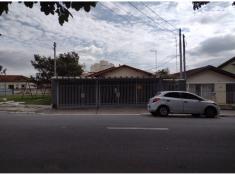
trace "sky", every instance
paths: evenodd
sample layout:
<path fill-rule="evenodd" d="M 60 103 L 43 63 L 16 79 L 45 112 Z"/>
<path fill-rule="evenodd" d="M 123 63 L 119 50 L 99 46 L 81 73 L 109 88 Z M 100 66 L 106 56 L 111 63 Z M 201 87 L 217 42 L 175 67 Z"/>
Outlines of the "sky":
<path fill-rule="evenodd" d="M 148 71 L 153 72 L 160 69 L 168 68 L 171 73 L 179 72 L 178 29 L 181 28 L 186 40 L 186 68 L 190 69 L 208 65 L 218 66 L 235 55 L 235 7 L 231 5 L 231 2 L 212 2 L 198 10 L 194 11 L 191 1 L 174 1 L 148 2 L 144 2 L 102 2 L 98 2 L 96 6 L 88 13 L 83 10 L 78 11 L 70 10 L 74 18 L 69 17 L 69 22 L 61 26 L 58 22 L 57 16 L 50 15 L 46 16 L 41 12 L 38 5 L 31 9 L 26 7 L 22 4 L 15 2 L 10 5 L 8 14 L 3 14 L 0 18 L 0 52 L 0 65 L 7 69 L 7 74 L 19 74 L 28 76 L 36 73 L 29 60 L 34 60 L 34 54 L 53 57 L 53 42 L 57 42 L 57 54 L 73 51 L 77 52 L 80 57 L 79 63 L 85 64 L 85 70 L 89 71 L 91 65 L 102 60 L 106 60 L 118 66 L 124 64 Z M 156 56 L 154 51 L 157 51 Z"/>

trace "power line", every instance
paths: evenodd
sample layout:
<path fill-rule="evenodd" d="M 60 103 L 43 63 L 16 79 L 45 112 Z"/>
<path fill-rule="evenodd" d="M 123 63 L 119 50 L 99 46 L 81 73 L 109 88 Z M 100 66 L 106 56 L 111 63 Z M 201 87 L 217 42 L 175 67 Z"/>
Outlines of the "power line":
<path fill-rule="evenodd" d="M 136 16 L 132 15 L 131 12 L 129 12 L 125 10 L 116 4 L 116 6 L 114 6 L 120 10 L 125 11 L 123 12 L 127 13 L 125 14 L 130 16 L 136 18 Z M 161 24 L 157 23 L 159 25 L 158 28 L 160 26 L 160 25 Z M 155 23 L 157 22 L 155 21 L 154 21 Z M 165 27 L 163 27 L 163 28 L 164 28 Z M 163 29 L 162 28 L 162 30 L 163 30 Z M 165 30 L 164 29 L 164 31 L 165 31 Z M 161 26 L 161 27 L 162 27 L 162 26 Z"/>
<path fill-rule="evenodd" d="M 167 61 L 163 62 L 163 63 L 158 65 L 157 67 L 159 68 L 162 67 L 167 63 L 171 62 L 174 58 L 175 57 L 170 57 L 172 58 L 167 59 Z M 156 66 L 155 66 L 153 67 L 152 67 L 146 70 L 150 70 L 156 68 Z"/>
<path fill-rule="evenodd" d="M 123 16 L 118 14 L 112 9 L 103 4 L 104 3 L 99 2 L 99 5 L 111 11 L 121 17 L 126 20 L 131 24 L 132 24 L 130 20 L 127 18 Z"/>
<path fill-rule="evenodd" d="M 163 21 L 167 23 L 169 25 L 175 29 L 178 29 L 170 23 L 158 14 L 156 13 L 158 12 L 156 12 L 151 8 L 148 6 L 143 2 L 141 3 L 153 13 L 157 16 Z"/>
<path fill-rule="evenodd" d="M 99 3 L 100 5 L 106 9 L 107 9 L 112 12 L 119 16 L 120 16 L 124 19 L 128 21 L 132 26 L 134 24 L 127 18 L 122 15 L 119 14 L 115 12 L 112 8 L 108 7 L 102 3 L 100 1 Z M 118 9 L 123 11 L 127 13 L 127 15 L 131 16 L 132 17 L 137 18 L 137 17 L 128 12 L 122 8 L 121 9 L 119 5 L 118 7 L 116 5 L 115 8 L 118 8 Z M 142 19 L 140 19 L 144 22 L 142 23 L 146 25 L 145 23 L 147 23 Z M 161 30 L 166 32 L 167 31 L 161 28 L 159 28 Z M 157 21 L 155 21 L 152 19 L 155 24 L 156 22 Z M 170 32 L 174 34 L 174 31 L 172 31 Z M 160 26 L 157 22 L 158 25 L 158 28 Z"/>
<path fill-rule="evenodd" d="M 125 13 L 129 15 L 134 16 L 131 14 L 131 12 L 129 12 L 123 9 L 123 8 L 120 8 L 120 6 L 117 6 L 117 3 L 116 6 L 118 9 L 120 9 L 125 12 Z M 118 7 L 119 7 L 119 8 Z"/>
<path fill-rule="evenodd" d="M 140 12 L 140 13 L 148 18 L 155 23 L 159 24 L 158 25 L 158 27 L 160 26 L 159 23 L 158 23 L 153 19 L 144 13 L 134 5 L 132 3 L 128 2 L 130 5 Z M 119 16 L 120 16 L 126 20 L 131 23 L 130 20 L 123 16 L 116 13 L 112 8 L 108 7 L 102 3 L 99 3 L 101 6 L 111 11 Z M 122 9 L 122 7 L 121 9 L 119 5 L 118 7 L 116 5 L 115 8 L 118 8 L 118 9 L 123 11 L 129 15 L 136 18 L 136 16 L 132 16 L 134 15 L 128 13 L 127 11 Z M 166 61 L 157 67 L 161 67 L 174 59 L 175 57 L 173 58 L 171 58 Z M 175 35 L 176 46 L 176 70 L 177 68 L 177 39 Z M 171 32 L 171 33 L 175 34 L 175 32 L 169 29 L 167 29 L 167 31 Z M 160 28 L 161 30 L 166 31 L 166 30 L 164 30 L 161 28 Z M 156 66 L 152 68 L 150 69 L 156 68 Z M 166 29 L 165 26 L 164 28 Z"/>
<path fill-rule="evenodd" d="M 165 29 L 163 29 L 159 27 L 161 25 L 159 23 L 154 20 L 154 19 L 147 15 L 138 8 L 133 4 L 130 2 L 128 2 L 128 3 L 143 15 L 147 17 L 149 19 L 155 23 L 157 23 L 157 24 L 160 30 L 161 29 L 163 31 L 167 31 L 173 33 L 175 36 L 175 31 L 168 29 L 164 27 L 163 28 Z"/>

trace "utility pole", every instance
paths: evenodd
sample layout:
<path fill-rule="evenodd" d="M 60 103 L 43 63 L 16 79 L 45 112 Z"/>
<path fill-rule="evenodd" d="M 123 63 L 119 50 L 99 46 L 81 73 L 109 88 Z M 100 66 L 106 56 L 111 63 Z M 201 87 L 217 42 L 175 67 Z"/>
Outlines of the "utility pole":
<path fill-rule="evenodd" d="M 184 70 L 183 68 L 184 74 L 184 78 L 186 81 L 186 67 L 185 54 L 185 36 L 183 33 L 183 60 Z"/>
<path fill-rule="evenodd" d="M 155 49 L 149 51 L 156 53 L 155 54 L 155 62 L 156 74 L 157 72 L 157 50 Z"/>
<path fill-rule="evenodd" d="M 181 29 L 179 29 L 179 49 L 180 63 L 180 79 L 183 79 L 182 72 L 182 50 L 181 37 Z"/>
<path fill-rule="evenodd" d="M 56 43 L 55 41 L 53 45 L 54 47 L 54 76 L 56 77 L 57 76 L 56 67 Z"/>

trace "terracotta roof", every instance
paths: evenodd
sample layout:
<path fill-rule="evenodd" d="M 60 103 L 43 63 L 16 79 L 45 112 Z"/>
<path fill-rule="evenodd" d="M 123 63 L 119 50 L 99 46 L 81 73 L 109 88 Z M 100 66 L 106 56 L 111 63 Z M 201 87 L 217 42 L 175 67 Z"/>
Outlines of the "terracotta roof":
<path fill-rule="evenodd" d="M 26 82 L 30 79 L 26 77 L 21 75 L 0 75 L 0 82 Z"/>
<path fill-rule="evenodd" d="M 235 61 L 235 57 L 234 57 L 230 59 L 218 66 L 218 68 L 221 68 Z"/>
<path fill-rule="evenodd" d="M 235 78 L 235 74 L 228 72 L 213 66 L 209 65 L 207 66 L 206 66 L 198 68 L 193 69 L 186 71 L 186 76 L 189 77 L 198 73 L 200 73 L 204 71 L 210 70 L 220 74 L 222 74 L 229 77 Z M 180 74 L 179 71 L 178 73 L 172 74 L 170 75 L 174 78 L 179 78 Z"/>
<path fill-rule="evenodd" d="M 101 71 L 90 74 L 89 77 L 95 77 L 104 75 L 105 73 L 120 69 L 121 68 L 125 67 L 136 71 L 144 73 L 151 76 L 153 75 L 152 73 L 139 69 L 126 65 L 120 65 L 122 66 L 107 68 L 109 69 L 105 69 Z"/>

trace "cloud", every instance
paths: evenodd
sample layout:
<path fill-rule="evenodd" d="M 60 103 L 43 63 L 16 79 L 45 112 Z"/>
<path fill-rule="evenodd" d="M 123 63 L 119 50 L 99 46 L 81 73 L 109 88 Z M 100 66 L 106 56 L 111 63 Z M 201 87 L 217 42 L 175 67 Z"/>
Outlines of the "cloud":
<path fill-rule="evenodd" d="M 176 29 L 174 29 L 163 21 L 156 15 L 143 6 L 142 2 L 131 2 L 156 21 L 154 22 L 139 12 L 127 2 L 101 2 L 105 5 L 114 10 L 111 11 L 101 6 L 99 1 L 96 8 L 92 8 L 90 13 L 87 13 L 82 10 L 78 12 L 71 10 L 73 17 L 61 27 L 58 23 L 57 16 L 50 15 L 46 16 L 40 11 L 38 4 L 32 9 L 26 7 L 18 3 L 12 3 L 8 14 L 0 16 L 0 32 L 5 35 L 1 37 L 0 50 L 4 52 L 4 57 L 1 56 L 0 64 L 4 63 L 12 72 L 28 74 L 30 70 L 33 74 L 34 69 L 26 69 L 23 64 L 30 65 L 30 59 L 24 58 L 32 58 L 33 53 L 48 56 L 53 56 L 53 42 L 57 42 L 57 54 L 72 51 L 77 51 L 80 56 L 81 63 L 85 63 L 88 70 L 90 65 L 102 59 L 104 59 L 115 64 L 127 64 L 139 68 L 149 69 L 153 66 L 155 61 L 154 54 L 149 51 L 152 49 L 158 49 L 157 59 L 159 65 L 163 64 L 169 67 L 172 73 L 176 70 L 175 60 L 176 48 L 175 37 L 178 37 L 177 30 L 180 26 L 186 36 L 187 46 L 187 57 L 188 65 L 204 65 L 209 60 L 229 57 L 233 54 L 235 37 L 230 34 L 234 32 L 234 19 L 235 11 L 232 7 L 229 2 L 211 3 L 204 7 L 198 11 L 194 11 L 191 1 L 187 1 L 179 2 L 144 2 L 146 4 L 156 12 L 174 25 Z M 176 30 L 175 34 L 159 29 L 163 27 L 173 30 Z M 20 69 L 15 66 L 19 64 Z M 22 59 L 16 59 L 17 56 Z M 166 60 L 170 61 L 165 64 Z"/>
<path fill-rule="evenodd" d="M 23 71 L 25 75 L 31 75 L 36 72 L 35 71 L 30 62 L 33 58 L 33 55 L 27 54 L 22 51 L 18 50 L 19 51 L 13 50 L 0 50 L 0 64 L 5 68 L 7 68 L 7 74 L 22 74 L 22 70 Z"/>
<path fill-rule="evenodd" d="M 222 52 L 226 52 L 235 50 L 235 35 L 222 35 L 224 36 L 219 36 L 211 38 L 209 38 L 201 42 L 198 47 L 192 50 L 191 53 L 193 55 L 198 55 L 196 54 L 204 55 L 208 56 L 208 55 L 212 56 L 213 55 L 215 56 Z"/>
<path fill-rule="evenodd" d="M 99 55 L 103 54 L 103 49 L 95 46 L 96 45 L 90 45 L 92 46 L 85 47 L 77 46 L 79 47 L 74 49 L 77 50 L 79 53 L 84 54 L 95 55 Z"/>

